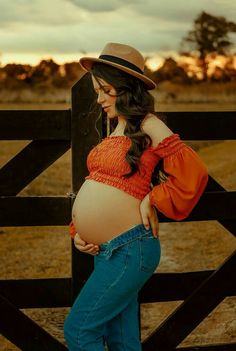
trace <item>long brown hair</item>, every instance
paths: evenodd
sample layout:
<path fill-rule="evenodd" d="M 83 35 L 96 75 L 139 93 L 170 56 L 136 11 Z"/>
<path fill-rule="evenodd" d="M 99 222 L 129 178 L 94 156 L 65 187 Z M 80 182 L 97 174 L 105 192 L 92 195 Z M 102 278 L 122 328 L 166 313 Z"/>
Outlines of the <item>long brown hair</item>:
<path fill-rule="evenodd" d="M 152 141 L 150 137 L 140 129 L 141 123 L 148 113 L 156 114 L 154 108 L 155 101 L 153 96 L 149 92 L 143 82 L 137 78 L 112 66 L 101 63 L 94 63 L 91 72 L 94 77 L 102 88 L 98 78 L 100 78 L 104 80 L 115 88 L 117 94 L 116 105 L 115 107 L 117 112 L 126 118 L 126 125 L 124 131 L 124 135 L 128 136 L 132 141 L 131 146 L 127 152 L 126 156 L 126 160 L 129 164 L 131 168 L 130 172 L 124 175 L 124 177 L 130 177 L 137 171 L 139 171 L 139 160 L 144 150 L 151 145 Z"/>

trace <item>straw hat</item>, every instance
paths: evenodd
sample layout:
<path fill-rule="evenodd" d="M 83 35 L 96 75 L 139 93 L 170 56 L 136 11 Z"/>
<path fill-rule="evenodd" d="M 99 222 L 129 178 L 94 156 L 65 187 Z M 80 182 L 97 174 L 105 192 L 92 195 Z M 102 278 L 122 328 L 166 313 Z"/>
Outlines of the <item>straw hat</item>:
<path fill-rule="evenodd" d="M 92 67 L 95 62 L 99 62 L 104 63 L 117 68 L 128 73 L 133 76 L 143 81 L 146 85 L 148 90 L 155 89 L 156 85 L 153 81 L 144 75 L 144 59 L 140 52 L 134 48 L 128 45 L 117 43 L 107 43 L 102 52 L 99 58 L 83 57 L 79 60 L 81 65 L 85 70 L 90 71 Z"/>

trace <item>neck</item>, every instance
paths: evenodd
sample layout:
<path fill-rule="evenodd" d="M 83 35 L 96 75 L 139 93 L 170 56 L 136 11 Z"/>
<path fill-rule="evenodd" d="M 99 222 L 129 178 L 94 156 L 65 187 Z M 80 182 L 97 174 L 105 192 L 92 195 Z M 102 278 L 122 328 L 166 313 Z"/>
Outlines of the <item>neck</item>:
<path fill-rule="evenodd" d="M 126 125 L 126 121 L 125 117 L 121 116 L 118 116 L 118 122 L 117 127 L 122 128 L 124 129 Z"/>
<path fill-rule="evenodd" d="M 126 121 L 124 117 L 120 116 L 118 116 L 118 122 L 116 126 L 114 131 L 110 134 L 113 135 L 122 135 L 124 134 L 124 130 L 126 125 Z"/>

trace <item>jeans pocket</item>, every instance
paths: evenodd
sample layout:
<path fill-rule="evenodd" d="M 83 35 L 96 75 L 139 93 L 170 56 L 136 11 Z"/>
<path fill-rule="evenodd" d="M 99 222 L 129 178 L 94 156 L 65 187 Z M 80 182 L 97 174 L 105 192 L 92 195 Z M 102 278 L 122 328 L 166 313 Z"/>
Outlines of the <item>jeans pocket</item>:
<path fill-rule="evenodd" d="M 160 259 L 161 252 L 160 247 L 160 242 L 158 238 L 148 236 L 146 237 L 141 237 L 139 241 L 140 249 L 140 270 L 149 273 L 154 272 L 159 263 Z"/>

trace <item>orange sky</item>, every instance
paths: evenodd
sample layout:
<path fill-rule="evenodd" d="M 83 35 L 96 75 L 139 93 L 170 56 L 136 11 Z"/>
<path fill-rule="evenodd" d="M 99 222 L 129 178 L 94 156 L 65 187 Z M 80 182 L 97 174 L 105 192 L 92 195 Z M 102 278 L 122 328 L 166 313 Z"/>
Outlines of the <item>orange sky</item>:
<path fill-rule="evenodd" d="M 101 50 L 107 42 L 125 43 L 138 49 L 145 56 L 153 56 L 149 63 L 153 69 L 157 69 L 166 57 L 174 57 L 174 53 L 181 51 L 181 41 L 193 27 L 194 20 L 203 11 L 215 16 L 224 16 L 227 20 L 235 21 L 236 15 L 236 2 L 231 0 L 202 0 L 194 1 L 178 0 L 178 6 L 173 5 L 173 0 L 158 1 L 154 0 L 141 1 L 125 0 L 101 0 L 97 1 L 63 0 L 24 0 L 12 1 L 0 0 L 0 61 L 2 65 L 12 62 L 36 65 L 43 59 L 53 58 L 55 62 L 61 64 L 65 62 L 78 61 L 81 55 L 92 55 L 98 56 L 95 51 Z M 230 41 L 236 43 L 236 33 L 229 36 Z"/>
<path fill-rule="evenodd" d="M 77 61 L 84 55 L 68 54 L 56 54 L 52 55 L 46 54 L 41 55 L 33 53 L 31 54 L 15 54 L 17 53 L 9 54 L 0 54 L 0 59 L 1 67 L 9 63 L 14 63 L 29 64 L 33 66 L 38 64 L 42 59 L 52 59 L 59 64 L 63 64 L 67 62 Z M 151 57 L 147 62 L 148 67 L 153 70 L 155 70 L 161 66 L 164 60 L 164 57 L 176 56 L 175 52 L 169 52 L 167 53 L 163 53 L 162 55 L 158 55 L 154 53 L 151 53 L 145 56 Z M 85 56 L 92 56 L 96 57 L 100 55 L 97 53 L 89 53 Z"/>

